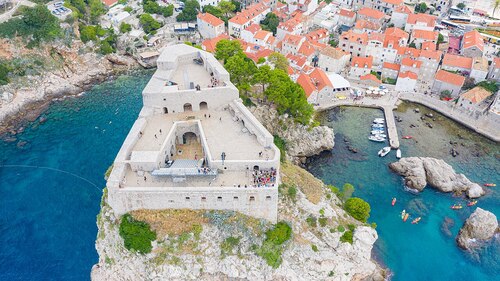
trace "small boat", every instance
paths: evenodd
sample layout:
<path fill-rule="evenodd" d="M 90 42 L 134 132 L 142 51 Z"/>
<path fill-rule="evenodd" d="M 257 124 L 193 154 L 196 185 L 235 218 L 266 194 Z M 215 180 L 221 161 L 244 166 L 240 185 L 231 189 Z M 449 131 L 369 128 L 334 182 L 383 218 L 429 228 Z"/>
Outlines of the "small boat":
<path fill-rule="evenodd" d="M 468 208 L 469 207 L 473 206 L 477 204 L 477 200 L 471 200 L 473 201 L 469 201 L 467 204 Z"/>
<path fill-rule="evenodd" d="M 403 219 L 404 222 L 406 222 L 409 217 L 409 213 L 406 213 Z"/>
<path fill-rule="evenodd" d="M 383 118 L 376 118 L 375 117 L 374 122 L 383 122 L 386 120 Z"/>
<path fill-rule="evenodd" d="M 406 214 L 406 210 L 403 210 L 401 214 L 401 219 L 405 219 L 404 218 Z"/>
<path fill-rule="evenodd" d="M 374 124 L 384 125 L 385 121 L 386 120 L 374 120 L 373 123 Z"/>
<path fill-rule="evenodd" d="M 383 142 L 387 139 L 379 136 L 371 136 L 367 138 L 369 139 L 369 140 L 377 142 Z"/>
<path fill-rule="evenodd" d="M 376 136 L 378 136 L 383 138 L 387 138 L 387 135 L 383 133 L 376 133 L 371 135 Z"/>
<path fill-rule="evenodd" d="M 411 222 L 413 224 L 418 224 L 418 223 L 421 219 L 421 217 L 418 217 Z"/>
<path fill-rule="evenodd" d="M 391 205 L 394 206 L 397 200 L 395 197 L 392 199 Z"/>
<path fill-rule="evenodd" d="M 489 187 L 496 187 L 496 184 L 494 183 L 485 183 L 484 186 Z"/>
<path fill-rule="evenodd" d="M 414 137 L 410 136 L 404 136 L 401 138 L 406 139 L 411 139 Z"/>
<path fill-rule="evenodd" d="M 456 210 L 462 209 L 464 207 L 460 204 L 455 204 L 451 206 L 451 209 Z"/>
<path fill-rule="evenodd" d="M 397 149 L 396 154 L 397 159 L 399 159 L 403 156 L 400 154 L 402 154 L 400 149 Z"/>
<path fill-rule="evenodd" d="M 372 128 L 384 128 L 386 127 L 382 124 L 374 124 L 373 123 Z"/>
<path fill-rule="evenodd" d="M 372 135 L 379 134 L 383 134 L 386 132 L 383 130 L 373 130 L 370 132 Z"/>
<path fill-rule="evenodd" d="M 383 157 L 387 155 L 391 150 L 391 147 L 386 147 L 382 148 L 378 153 L 378 156 Z"/>

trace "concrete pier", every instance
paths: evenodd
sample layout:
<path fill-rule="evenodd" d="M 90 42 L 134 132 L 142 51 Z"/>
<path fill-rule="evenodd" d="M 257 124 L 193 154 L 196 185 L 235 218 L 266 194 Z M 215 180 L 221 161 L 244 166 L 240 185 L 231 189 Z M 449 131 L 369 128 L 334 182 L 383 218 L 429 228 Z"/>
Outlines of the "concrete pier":
<path fill-rule="evenodd" d="M 387 130 L 387 134 L 391 148 L 396 149 L 398 149 L 400 145 L 399 142 L 398 134 L 395 120 L 392 107 L 383 107 L 385 118 Z"/>

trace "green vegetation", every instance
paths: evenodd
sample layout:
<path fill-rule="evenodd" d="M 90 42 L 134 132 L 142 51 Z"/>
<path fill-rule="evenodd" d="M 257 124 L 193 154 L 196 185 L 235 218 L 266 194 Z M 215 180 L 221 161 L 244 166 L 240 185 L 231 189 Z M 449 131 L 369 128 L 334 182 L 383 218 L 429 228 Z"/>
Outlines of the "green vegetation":
<path fill-rule="evenodd" d="M 317 246 L 313 244 L 312 243 L 311 247 L 314 252 L 318 252 L 319 251 Z"/>
<path fill-rule="evenodd" d="M 449 90 L 445 90 L 441 92 L 440 95 L 440 99 L 450 99 L 452 96 L 450 91 Z"/>
<path fill-rule="evenodd" d="M 263 57 L 262 57 L 258 59 L 257 64 L 261 64 L 266 62 L 266 59 Z"/>
<path fill-rule="evenodd" d="M 0 23 L 0 37 L 8 38 L 12 38 L 16 36 L 19 36 L 29 41 L 28 46 L 29 47 L 37 46 L 40 42 L 45 41 L 49 42 L 61 36 L 62 31 L 59 25 L 59 20 L 54 16 L 50 12 L 44 5 L 37 5 L 32 8 L 25 8 L 23 9 L 21 18 L 14 18 L 4 23 Z"/>
<path fill-rule="evenodd" d="M 311 227 L 317 227 L 317 220 L 315 216 L 311 215 L 310 216 L 306 218 L 306 220 L 307 224 Z"/>
<path fill-rule="evenodd" d="M 145 33 L 153 33 L 153 35 L 155 31 L 161 27 L 161 23 L 155 20 L 150 14 L 146 13 L 144 14 L 142 14 L 139 19 L 140 21 L 141 26 L 142 26 Z"/>
<path fill-rule="evenodd" d="M 456 5 L 458 9 L 462 10 L 465 9 L 466 6 L 465 3 L 462 2 Z"/>
<path fill-rule="evenodd" d="M 438 45 L 444 42 L 444 36 L 440 33 L 439 32 L 437 43 Z"/>
<path fill-rule="evenodd" d="M 119 232 L 120 236 L 124 239 L 124 245 L 126 249 L 136 251 L 142 254 L 151 252 L 152 248 L 151 242 L 156 240 L 156 233 L 152 231 L 150 227 L 147 223 L 140 221 L 135 220 L 130 214 L 125 214 L 122 218 L 119 228 Z"/>
<path fill-rule="evenodd" d="M 345 202 L 344 207 L 347 213 L 348 213 L 353 217 L 358 220 L 362 222 L 366 222 L 370 215 L 371 210 L 370 206 L 367 202 L 360 198 L 354 197 L 355 198 L 350 198 Z"/>
<path fill-rule="evenodd" d="M 133 8 L 129 6 L 125 6 L 127 7 L 124 7 L 124 11 L 129 12 L 127 13 L 132 13 L 133 9 Z"/>
<path fill-rule="evenodd" d="M 220 19 L 224 21 L 227 26 L 228 21 L 231 16 L 231 14 L 237 11 L 240 11 L 240 3 L 236 1 L 220 1 L 217 6 L 207 5 L 206 4 L 203 8 L 203 12 L 205 13 L 209 13 Z"/>
<path fill-rule="evenodd" d="M 9 74 L 11 69 L 10 68 L 7 64 L 0 62 L 0 85 L 5 85 L 9 83 L 10 81 L 8 76 Z"/>
<path fill-rule="evenodd" d="M 352 244 L 353 242 L 353 231 L 351 230 L 347 230 L 349 231 L 344 232 L 342 236 L 340 237 L 340 241 L 344 243 L 348 243 Z"/>
<path fill-rule="evenodd" d="M 314 109 L 308 102 L 302 87 L 290 79 L 286 72 L 288 65 L 287 59 L 280 54 L 274 53 L 270 55 L 268 60 L 275 65 L 275 69 L 270 69 L 270 67 L 265 65 L 257 68 L 252 60 L 246 57 L 239 42 L 235 40 L 222 40 L 217 43 L 216 48 L 215 57 L 220 60 L 224 60 L 224 66 L 231 76 L 231 80 L 244 96 L 248 96 L 252 86 L 256 84 L 262 84 L 263 94 L 267 101 L 275 107 L 280 115 L 287 113 L 297 122 L 306 125 L 310 123 Z"/>
<path fill-rule="evenodd" d="M 72 10 L 73 12 L 73 16 L 81 20 L 87 24 L 97 24 L 100 16 L 106 13 L 106 8 L 101 0 L 65 0 L 64 6 Z"/>
<path fill-rule="evenodd" d="M 345 230 L 344 226 L 340 225 L 339 225 L 337 229 L 338 232 L 344 232 Z"/>
<path fill-rule="evenodd" d="M 384 83 L 392 85 L 395 85 L 397 81 L 397 79 L 387 78 L 385 78 L 384 81 Z"/>
<path fill-rule="evenodd" d="M 222 255 L 229 255 L 233 254 L 233 249 L 234 251 L 235 247 L 238 247 L 240 242 L 241 237 L 235 237 L 229 236 L 231 237 L 227 237 L 221 244 L 221 247 L 220 245 Z"/>
<path fill-rule="evenodd" d="M 272 32 L 275 35 L 277 31 L 277 28 L 279 24 L 279 19 L 276 14 L 272 13 L 268 13 L 262 21 L 261 24 L 262 29 L 265 30 Z"/>
<path fill-rule="evenodd" d="M 86 26 L 82 24 L 79 28 L 80 30 L 80 39 L 85 43 L 89 41 L 94 41 L 99 47 L 99 53 L 106 54 L 113 53 L 115 50 L 117 38 L 112 28 L 106 30 L 98 25 L 88 25 Z"/>
<path fill-rule="evenodd" d="M 132 30 L 132 26 L 131 25 L 124 22 L 123 21 L 120 25 L 119 29 L 121 33 L 126 33 L 131 31 Z"/>
<path fill-rule="evenodd" d="M 380 81 L 381 77 L 380 73 L 379 73 L 375 71 L 371 71 L 370 73 L 375 76 L 376 76 Z"/>
<path fill-rule="evenodd" d="M 328 42 L 329 44 L 329 45 L 333 47 L 337 47 L 338 45 L 338 41 L 334 39 L 332 39 Z"/>
<path fill-rule="evenodd" d="M 291 238 L 292 230 L 288 224 L 284 222 L 279 222 L 271 229 L 266 232 L 266 238 L 261 246 L 259 247 L 255 245 L 253 247 L 257 255 L 258 255 L 265 259 L 268 265 L 274 268 L 278 268 L 281 264 L 282 260 L 281 256 L 283 251 L 283 244 Z"/>
<path fill-rule="evenodd" d="M 143 0 L 142 5 L 143 3 L 143 9 L 145 13 L 163 15 L 164 17 L 168 17 L 173 15 L 174 6 L 172 5 L 164 6 L 160 6 L 156 1 L 152 0 Z"/>
<path fill-rule="evenodd" d="M 409 45 L 410 48 L 416 48 L 416 44 L 413 42 L 412 41 Z"/>
<path fill-rule="evenodd" d="M 477 84 L 477 86 L 479 86 L 487 90 L 492 93 L 496 93 L 499 89 L 499 86 L 495 83 L 497 82 L 491 81 L 483 81 Z"/>
<path fill-rule="evenodd" d="M 424 2 L 422 2 L 418 4 L 415 7 L 415 13 L 424 13 L 426 12 L 428 8 L 426 3 Z"/>
<path fill-rule="evenodd" d="M 281 162 L 285 162 L 286 160 L 286 141 L 280 137 L 276 135 L 274 135 L 274 144 L 279 148 L 280 152 L 280 160 Z"/>
<path fill-rule="evenodd" d="M 353 185 L 348 183 L 345 183 L 343 186 L 341 195 L 341 199 L 344 201 L 345 201 L 352 197 L 353 192 L 354 194 L 355 189 Z"/>
<path fill-rule="evenodd" d="M 322 216 L 322 218 L 321 216 L 318 220 L 318 222 L 321 227 L 325 227 L 327 224 L 327 218 Z"/>
<path fill-rule="evenodd" d="M 184 3 L 185 5 L 183 11 L 177 15 L 176 20 L 184 22 L 195 21 L 197 17 L 198 11 L 200 8 L 199 4 L 197 0 L 185 0 Z"/>

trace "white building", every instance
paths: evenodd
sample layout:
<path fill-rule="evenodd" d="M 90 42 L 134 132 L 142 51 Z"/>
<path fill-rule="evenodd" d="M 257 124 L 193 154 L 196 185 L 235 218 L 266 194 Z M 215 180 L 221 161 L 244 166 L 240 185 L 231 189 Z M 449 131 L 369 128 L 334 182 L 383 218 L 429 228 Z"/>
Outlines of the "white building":
<path fill-rule="evenodd" d="M 201 9 L 200 10 L 205 6 L 208 5 L 214 6 L 214 7 L 218 5 L 219 3 L 220 2 L 225 0 L 197 0 L 199 4 Z"/>
<path fill-rule="evenodd" d="M 363 76 L 369 75 L 372 69 L 373 58 L 374 57 L 370 56 L 368 57 L 354 57 L 352 58 L 351 67 L 348 77 L 352 79 L 354 79 L 358 80 Z"/>
<path fill-rule="evenodd" d="M 498 81 L 500 81 L 500 59 L 499 57 L 495 57 L 492 62 L 489 68 L 488 79 Z"/>
<path fill-rule="evenodd" d="M 241 102 L 237 88 L 232 84 L 228 73 L 212 54 L 184 44 L 165 47 L 157 61 L 157 70 L 143 91 L 143 107 L 117 155 L 107 182 L 108 202 L 115 212 L 120 215 L 133 210 L 144 209 L 183 209 L 230 210 L 276 222 L 277 216 L 280 152 L 273 142 L 273 137 Z"/>
<path fill-rule="evenodd" d="M 211 39 L 217 37 L 225 32 L 225 27 L 224 22 L 220 19 L 209 13 L 199 13 L 197 16 L 197 22 L 198 30 L 203 39 Z"/>
<path fill-rule="evenodd" d="M 479 112 L 483 113 L 488 109 L 489 103 L 485 101 L 493 94 L 481 87 L 478 86 L 460 95 L 457 104 L 461 107 L 466 109 L 472 112 Z"/>
<path fill-rule="evenodd" d="M 349 62 L 350 58 L 350 54 L 345 52 L 340 49 L 329 46 L 320 50 L 318 58 L 318 66 L 322 69 L 327 72 L 338 73 L 345 69 Z"/>
<path fill-rule="evenodd" d="M 396 91 L 405 92 L 414 92 L 417 82 L 418 78 L 417 74 L 409 71 L 405 72 L 400 72 L 396 83 L 395 88 Z"/>
<path fill-rule="evenodd" d="M 241 31 L 243 30 L 252 24 L 259 24 L 271 10 L 270 7 L 261 2 L 261 3 L 252 4 L 245 9 L 240 12 L 238 12 L 235 16 L 228 20 L 228 31 L 229 35 L 238 38 L 240 38 Z"/>

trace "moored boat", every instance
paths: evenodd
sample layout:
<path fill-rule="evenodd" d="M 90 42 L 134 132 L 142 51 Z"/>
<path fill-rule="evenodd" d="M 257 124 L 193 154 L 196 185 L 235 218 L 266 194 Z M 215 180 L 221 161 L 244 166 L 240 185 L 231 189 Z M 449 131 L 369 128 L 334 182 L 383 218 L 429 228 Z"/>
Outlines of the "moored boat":
<path fill-rule="evenodd" d="M 456 210 L 462 209 L 464 207 L 460 204 L 455 204 L 451 206 L 451 209 Z"/>
<path fill-rule="evenodd" d="M 397 159 L 400 159 L 402 156 L 401 149 L 397 149 L 396 154 Z"/>
<path fill-rule="evenodd" d="M 373 135 L 379 134 L 383 134 L 386 132 L 383 130 L 372 130 L 370 133 Z"/>
<path fill-rule="evenodd" d="M 378 153 L 378 156 L 383 157 L 387 155 L 391 150 L 391 147 L 386 147 L 382 148 Z"/>
<path fill-rule="evenodd" d="M 377 142 L 383 142 L 387 139 L 379 136 L 371 136 L 367 138 L 369 139 L 369 140 Z"/>
<path fill-rule="evenodd" d="M 383 138 L 387 138 L 387 135 L 383 133 L 376 133 L 371 135 L 382 137 Z"/>
<path fill-rule="evenodd" d="M 413 224 L 418 224 L 418 223 L 421 219 L 421 217 L 418 217 L 411 222 Z"/>
<path fill-rule="evenodd" d="M 374 124 L 373 123 L 372 128 L 384 128 L 386 127 L 382 124 Z"/>
<path fill-rule="evenodd" d="M 469 207 L 473 206 L 477 204 L 477 200 L 471 200 L 473 201 L 469 201 L 467 204 L 468 208 Z"/>

